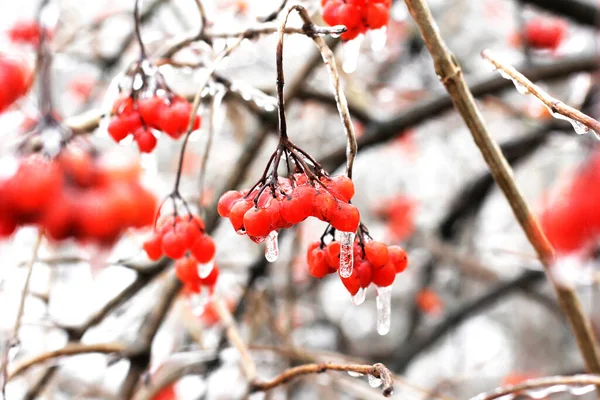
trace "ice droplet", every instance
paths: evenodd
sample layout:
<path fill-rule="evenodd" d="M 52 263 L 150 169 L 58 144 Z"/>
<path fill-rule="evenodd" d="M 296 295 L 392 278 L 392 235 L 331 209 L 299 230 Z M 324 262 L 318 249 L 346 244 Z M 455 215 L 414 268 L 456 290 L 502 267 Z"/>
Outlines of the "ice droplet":
<path fill-rule="evenodd" d="M 212 271 L 214 269 L 215 263 L 214 259 L 206 263 L 202 264 L 198 264 L 197 268 L 198 274 L 201 279 L 205 279 Z"/>
<path fill-rule="evenodd" d="M 278 232 L 275 230 L 270 232 L 266 240 L 265 253 L 265 257 L 267 261 L 272 262 L 276 261 L 279 255 L 278 242 Z"/>
<path fill-rule="evenodd" d="M 329 35 L 334 38 L 339 38 L 342 34 L 343 33 L 333 32 Z M 332 27 L 332 30 L 337 29 L 345 28 L 345 26 L 343 25 L 336 25 Z"/>
<path fill-rule="evenodd" d="M 363 376 L 363 374 L 358 372 L 352 371 L 348 371 L 348 375 L 350 375 L 352 377 L 359 377 Z"/>
<path fill-rule="evenodd" d="M 340 264 L 339 273 L 342 278 L 347 278 L 351 276 L 353 271 L 353 266 L 354 262 L 353 255 L 354 257 L 353 247 L 355 235 L 354 232 L 340 232 Z"/>
<path fill-rule="evenodd" d="M 494 69 L 496 71 L 504 78 L 513 82 L 514 85 L 518 92 L 525 95 L 530 93 L 527 87 L 522 84 L 515 79 L 510 76 L 509 74 L 502 70 Z"/>
<path fill-rule="evenodd" d="M 366 295 L 366 289 L 364 288 L 360 288 L 356 294 L 352 297 L 352 300 L 355 305 L 360 305 L 365 301 Z"/>
<path fill-rule="evenodd" d="M 382 380 L 372 375 L 368 375 L 368 379 L 369 385 L 373 388 L 377 388 L 382 385 Z"/>
<path fill-rule="evenodd" d="M 581 122 L 574 120 L 558 112 L 554 112 L 551 108 L 547 107 L 551 115 L 555 118 L 560 120 L 564 120 L 570 123 L 577 134 L 582 135 L 588 133 L 592 133 L 597 137 L 595 138 L 600 138 L 597 132 L 592 130 Z"/>
<path fill-rule="evenodd" d="M 384 49 L 387 41 L 387 27 L 385 26 L 379 29 L 369 31 L 369 37 L 371 45 L 371 49 L 376 52 Z"/>
<path fill-rule="evenodd" d="M 391 320 L 391 301 L 392 285 L 385 287 L 378 287 L 377 290 L 376 304 L 377 312 L 377 331 L 381 336 L 385 335 L 389 332 L 390 328 Z"/>
<path fill-rule="evenodd" d="M 358 57 L 359 59 L 361 45 L 364 38 L 364 35 L 361 34 L 354 39 L 343 43 L 342 45 L 343 51 L 343 59 L 342 68 L 344 72 L 349 74 L 355 72 L 358 62 Z"/>

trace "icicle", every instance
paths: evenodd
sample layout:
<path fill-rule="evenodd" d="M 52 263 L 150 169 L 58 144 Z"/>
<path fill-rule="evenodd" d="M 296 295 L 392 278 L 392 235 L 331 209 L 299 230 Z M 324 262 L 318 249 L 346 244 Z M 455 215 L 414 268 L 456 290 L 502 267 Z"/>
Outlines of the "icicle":
<path fill-rule="evenodd" d="M 198 264 L 197 268 L 198 274 L 201 279 L 205 279 L 212 271 L 214 269 L 215 263 L 214 259 L 206 263 L 202 264 Z"/>
<path fill-rule="evenodd" d="M 555 118 L 560 120 L 564 120 L 570 123 L 574 129 L 577 134 L 581 135 L 592 132 L 598 139 L 599 137 L 598 133 L 592 130 L 580 122 L 572 119 L 564 115 L 557 112 L 554 112 L 551 108 L 547 107 L 551 115 Z"/>
<path fill-rule="evenodd" d="M 373 388 L 377 388 L 382 385 L 382 380 L 372 375 L 368 375 L 368 379 L 369 385 Z"/>
<path fill-rule="evenodd" d="M 390 328 L 391 318 L 391 301 L 392 285 L 385 287 L 378 287 L 377 290 L 376 304 L 377 312 L 377 331 L 381 336 L 385 335 L 389 332 Z"/>
<path fill-rule="evenodd" d="M 270 232 L 268 236 L 266 241 L 265 252 L 265 257 L 267 261 L 272 262 L 276 261 L 279 255 L 278 242 L 278 234 L 276 230 Z"/>
<path fill-rule="evenodd" d="M 339 273 L 342 278 L 347 278 L 351 276 L 353 271 L 353 267 L 354 261 L 353 256 L 354 254 L 353 247 L 355 235 L 354 232 L 340 232 L 340 264 Z"/>
<path fill-rule="evenodd" d="M 342 67 L 343 71 L 349 74 L 355 71 L 358 63 L 358 57 L 359 59 L 361 45 L 364 38 L 363 34 L 359 36 L 352 40 L 342 43 L 343 51 L 343 62 Z"/>
<path fill-rule="evenodd" d="M 364 288 L 360 288 L 356 294 L 352 297 L 352 300 L 355 305 L 360 305 L 365 301 L 366 295 L 366 289 Z"/>
<path fill-rule="evenodd" d="M 348 375 L 350 375 L 352 377 L 359 377 L 363 376 L 363 374 L 358 372 L 352 371 L 348 371 Z"/>
<path fill-rule="evenodd" d="M 369 31 L 369 36 L 371 44 L 371 49 L 376 52 L 378 52 L 384 49 L 386 44 L 387 38 L 387 27 L 385 26 L 379 29 Z"/>

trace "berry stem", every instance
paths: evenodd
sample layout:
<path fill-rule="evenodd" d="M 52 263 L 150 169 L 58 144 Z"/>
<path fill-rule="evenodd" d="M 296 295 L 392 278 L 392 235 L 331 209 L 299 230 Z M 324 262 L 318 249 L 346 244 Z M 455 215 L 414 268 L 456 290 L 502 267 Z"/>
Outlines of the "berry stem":
<path fill-rule="evenodd" d="M 143 42 L 141 36 L 141 19 L 139 10 L 140 6 L 141 0 L 135 0 L 134 11 L 134 18 L 135 32 L 136 38 L 140 47 L 140 60 L 146 59 L 146 50 Z"/>
<path fill-rule="evenodd" d="M 278 106 L 279 130 L 280 140 L 287 139 L 287 125 L 285 111 L 284 86 L 285 82 L 283 66 L 283 46 L 285 34 L 285 27 L 289 17 L 290 13 L 289 10 L 280 26 L 278 34 L 278 40 L 276 49 L 277 93 Z"/>
<path fill-rule="evenodd" d="M 40 89 L 39 106 L 41 115 L 43 116 L 52 114 L 53 108 L 51 69 L 52 65 L 52 53 L 48 41 L 48 34 L 47 27 L 43 24 L 42 17 L 44 10 L 49 3 L 49 0 L 43 0 L 40 4 L 37 15 L 37 22 L 40 27 L 40 34 L 37 52 L 37 57 L 36 61 L 38 74 L 40 82 Z"/>

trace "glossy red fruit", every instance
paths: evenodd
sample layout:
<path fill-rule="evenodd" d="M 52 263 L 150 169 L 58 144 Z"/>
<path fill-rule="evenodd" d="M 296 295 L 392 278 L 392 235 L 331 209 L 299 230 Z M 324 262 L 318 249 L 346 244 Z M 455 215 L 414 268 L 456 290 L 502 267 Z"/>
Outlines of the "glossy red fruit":
<path fill-rule="evenodd" d="M 364 247 L 367 260 L 371 263 L 373 267 L 378 268 L 383 266 L 388 263 L 389 256 L 388 253 L 388 248 L 385 244 L 375 241 L 367 242 Z"/>
<path fill-rule="evenodd" d="M 379 29 L 387 25 L 389 17 L 389 13 L 388 9 L 385 5 L 381 4 L 371 4 L 367 7 L 366 18 L 366 25 L 371 29 Z"/>
<path fill-rule="evenodd" d="M 261 237 L 262 236 L 267 236 L 272 230 L 271 223 L 271 219 L 269 213 L 263 208 L 253 207 L 244 214 L 243 223 L 245 228 L 248 235 Z"/>
<path fill-rule="evenodd" d="M 360 222 L 360 214 L 358 210 L 354 205 L 346 203 L 338 202 L 337 207 L 334 211 L 331 220 L 329 221 L 332 226 L 336 229 L 343 232 L 355 232 L 357 229 Z"/>
<path fill-rule="evenodd" d="M 244 196 L 239 192 L 234 190 L 230 190 L 222 195 L 218 201 L 217 210 L 220 216 L 225 218 L 229 217 L 229 214 L 234 204 Z"/>
<path fill-rule="evenodd" d="M 338 207 L 338 203 L 335 199 L 333 195 L 321 187 L 314 199 L 314 206 L 312 215 L 321 220 L 327 222 L 331 221 L 335 212 Z"/>
<path fill-rule="evenodd" d="M 340 248 L 341 250 L 340 242 L 331 242 L 326 248 L 326 259 L 329 266 L 335 270 L 339 269 L 340 260 L 339 255 L 340 257 Z"/>
<path fill-rule="evenodd" d="M 309 269 L 308 271 L 310 275 L 316 278 L 322 278 L 330 273 L 330 267 L 327 261 L 326 252 L 325 250 L 319 248 L 317 243 L 317 247 L 311 250 L 309 254 L 309 260 L 308 265 Z"/>
<path fill-rule="evenodd" d="M 205 286 L 210 287 L 214 287 L 214 285 L 216 285 L 220 271 L 217 265 L 214 265 L 214 266 L 209 274 L 206 278 L 202 279 L 200 279 L 202 285 Z"/>
<path fill-rule="evenodd" d="M 162 250 L 164 254 L 168 257 L 173 259 L 177 259 L 181 258 L 185 255 L 186 249 L 185 243 L 185 239 L 182 235 L 178 234 L 174 231 L 167 231 L 162 238 Z"/>
<path fill-rule="evenodd" d="M 367 288 L 372 281 L 372 267 L 369 262 L 365 261 L 355 261 L 354 269 L 355 269 L 359 279 L 361 288 Z"/>
<path fill-rule="evenodd" d="M 190 250 L 192 254 L 197 260 L 200 263 L 204 264 L 209 262 L 213 259 L 215 255 L 216 249 L 213 239 L 208 235 L 203 234 L 197 238 L 191 247 Z"/>
<path fill-rule="evenodd" d="M 244 231 L 244 216 L 247 211 L 254 207 L 253 201 L 241 199 L 235 203 L 231 209 L 229 216 L 230 221 L 235 231 L 239 233 Z"/>
<path fill-rule="evenodd" d="M 153 151 L 157 144 L 157 140 L 153 133 L 149 130 L 144 128 L 140 128 L 134 132 L 134 139 L 137 143 L 140 152 L 145 153 L 149 153 Z"/>
<path fill-rule="evenodd" d="M 179 259 L 175 263 L 175 273 L 178 278 L 190 291 L 198 293 L 201 291 L 201 281 L 198 275 L 197 270 L 197 262 L 194 258 L 190 257 L 184 257 Z"/>
<path fill-rule="evenodd" d="M 408 259 L 406 251 L 400 246 L 393 245 L 388 247 L 389 260 L 395 268 L 396 273 L 400 273 L 404 271 L 407 267 L 408 263 Z"/>
<path fill-rule="evenodd" d="M 149 239 L 144 242 L 143 247 L 147 254 L 149 259 L 155 261 L 161 258 L 163 253 L 162 252 L 162 241 L 159 235 L 153 234 Z"/>
<path fill-rule="evenodd" d="M 0 87 L 3 87 L 0 91 L 0 113 L 4 111 L 20 98 L 26 94 L 30 87 L 32 80 L 32 74 L 29 68 L 25 63 L 15 59 L 4 56 L 0 54 Z"/>
<path fill-rule="evenodd" d="M 342 175 L 340 176 L 336 176 L 327 181 L 324 182 L 331 192 L 335 195 L 337 199 L 347 202 L 351 200 L 355 192 L 354 185 L 351 179 L 346 176 Z"/>
<path fill-rule="evenodd" d="M 32 155 L 22 159 L 16 172 L 6 185 L 6 195 L 12 202 L 14 209 L 22 213 L 43 212 L 43 209 L 61 189 L 63 184 L 63 176 L 56 162 L 48 159 L 40 155 Z"/>
<path fill-rule="evenodd" d="M 353 270 L 353 271 L 350 277 L 346 278 L 340 276 L 340 278 L 342 282 L 348 291 L 351 295 L 355 295 L 361 287 L 361 282 L 356 270 Z"/>
<path fill-rule="evenodd" d="M 394 282 L 396 274 L 396 270 L 394 266 L 389 262 L 381 268 L 374 268 L 372 271 L 372 283 L 380 287 L 385 287 L 389 286 Z"/>
<path fill-rule="evenodd" d="M 138 106 L 139 112 L 141 117 L 147 125 L 152 127 L 156 129 L 160 129 L 161 125 L 161 117 L 164 110 L 168 108 L 168 106 L 163 99 L 157 96 L 153 96 L 151 97 L 138 100 Z"/>
<path fill-rule="evenodd" d="M 561 43 L 566 35 L 567 25 L 564 21 L 558 19 L 541 17 L 529 20 L 526 24 L 524 30 L 524 38 L 531 47 L 538 49 L 546 49 L 555 50 Z"/>
<path fill-rule="evenodd" d="M 14 24 L 8 31 L 8 37 L 13 43 L 26 44 L 37 46 L 39 42 L 41 33 L 41 28 L 39 24 L 34 19 L 29 21 L 19 21 Z"/>
<path fill-rule="evenodd" d="M 353 29 L 359 27 L 362 23 L 362 17 L 359 9 L 351 4 L 343 3 L 338 7 L 337 11 L 337 15 L 338 23 L 345 25 L 349 29 Z"/>

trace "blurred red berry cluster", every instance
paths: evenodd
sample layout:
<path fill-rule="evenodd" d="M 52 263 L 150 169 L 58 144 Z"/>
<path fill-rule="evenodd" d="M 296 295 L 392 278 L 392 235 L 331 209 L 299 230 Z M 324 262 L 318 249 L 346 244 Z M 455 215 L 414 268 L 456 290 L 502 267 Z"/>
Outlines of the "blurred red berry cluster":
<path fill-rule="evenodd" d="M 394 282 L 396 274 L 402 272 L 406 269 L 408 262 L 407 253 L 399 246 L 388 246 L 375 240 L 365 243 L 363 248 L 357 239 L 353 246 L 354 256 L 354 263 L 351 275 L 347 278 L 341 277 L 342 282 L 351 295 L 355 295 L 361 288 L 366 288 L 372 283 L 379 287 L 388 287 Z M 308 248 L 307 257 L 310 275 L 320 278 L 337 271 L 340 266 L 340 258 L 341 246 L 339 241 L 332 241 L 327 246 L 319 242 L 312 243 Z"/>
<path fill-rule="evenodd" d="M 101 157 L 92 152 L 71 144 L 62 151 L 54 160 L 38 154 L 19 157 L 16 172 L 6 179 L 0 179 L 0 236 L 10 236 L 20 225 L 37 224 L 49 238 L 56 240 L 72 238 L 85 243 L 90 242 L 103 245 L 109 245 L 115 242 L 126 229 L 144 227 L 152 224 L 157 204 L 154 196 L 139 184 L 139 168 L 136 164 L 124 165 L 115 165 L 106 157 Z"/>
<path fill-rule="evenodd" d="M 566 36 L 567 26 L 566 22 L 557 18 L 539 17 L 528 20 L 524 27 L 524 39 L 529 46 L 535 49 L 541 49 L 556 50 Z"/>
<path fill-rule="evenodd" d="M 16 101 L 27 93 L 32 83 L 32 72 L 25 62 L 0 54 L 0 87 L 2 88 L 0 91 L 0 113 L 3 112 L 11 106 Z"/>
<path fill-rule="evenodd" d="M 254 242 L 262 242 L 271 231 L 290 227 L 312 216 L 329 223 L 336 229 L 346 232 L 354 232 L 358 227 L 360 220 L 359 210 L 349 202 L 354 194 L 354 186 L 352 181 L 344 175 L 331 178 L 323 176 L 317 185 L 310 181 L 305 174 L 295 174 L 293 180 L 279 177 L 279 191 L 272 193 L 270 186 L 260 190 L 255 188 L 250 192 L 229 191 L 220 198 L 218 205 L 218 213 L 223 217 L 229 218 L 235 230 L 242 234 L 246 233 Z"/>
<path fill-rule="evenodd" d="M 323 20 L 331 26 L 338 25 L 342 25 L 346 26 L 348 30 L 340 37 L 344 40 L 351 40 L 370 29 L 372 30 L 379 29 L 387 25 L 389 18 L 389 13 L 392 2 L 391 0 L 321 0 Z"/>
<path fill-rule="evenodd" d="M 573 177 L 567 187 L 563 189 L 557 199 L 550 204 L 541 214 L 541 223 L 545 233 L 557 251 L 564 254 L 589 249 L 600 236 L 600 208 L 596 203 L 596 190 L 600 194 L 600 151 L 596 150 Z"/>
<path fill-rule="evenodd" d="M 7 36 L 13 43 L 18 44 L 25 44 L 34 46 L 38 46 L 42 30 L 40 26 L 37 21 L 33 20 L 29 20 L 25 21 L 19 21 L 14 24 L 7 32 Z M 46 34 L 50 37 L 52 36 L 52 32 L 47 30 L 46 29 Z"/>
<path fill-rule="evenodd" d="M 141 152 L 149 153 L 156 147 L 157 139 L 153 131 L 157 130 L 165 133 L 174 139 L 178 139 L 187 129 L 192 109 L 191 105 L 186 99 L 176 96 L 171 99 L 163 98 L 155 95 L 147 98 L 135 99 L 131 96 L 122 97 L 115 101 L 112 112 L 113 116 L 108 127 L 108 132 L 115 141 L 119 142 L 131 134 L 138 145 Z M 194 131 L 200 127 L 200 117 L 196 115 L 193 126 Z"/>
<path fill-rule="evenodd" d="M 390 240 L 395 242 L 404 240 L 411 236 L 415 229 L 414 220 L 414 216 L 417 203 L 414 199 L 404 195 L 401 195 L 396 197 L 383 201 L 375 209 L 376 214 L 386 219 L 387 225 L 387 230 Z"/>

